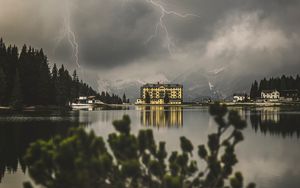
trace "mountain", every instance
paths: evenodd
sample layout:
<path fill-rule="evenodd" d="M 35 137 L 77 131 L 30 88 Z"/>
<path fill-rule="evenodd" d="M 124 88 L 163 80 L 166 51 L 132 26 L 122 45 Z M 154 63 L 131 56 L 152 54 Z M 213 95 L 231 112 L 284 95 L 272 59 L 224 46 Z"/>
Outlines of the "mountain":
<path fill-rule="evenodd" d="M 184 93 L 184 100 L 187 101 L 194 101 L 199 99 L 200 100 L 203 98 L 219 98 L 220 96 L 219 91 L 217 91 L 213 84 L 214 83 L 211 83 L 209 78 L 207 72 L 201 69 L 192 70 L 184 73 L 179 76 L 172 81 L 174 83 L 178 83 L 183 85 Z"/>
<path fill-rule="evenodd" d="M 121 96 L 125 93 L 127 97 L 128 98 L 129 98 L 131 102 L 134 102 L 139 96 L 140 98 L 140 87 L 145 84 L 148 83 L 154 83 L 159 82 L 164 83 L 168 83 L 170 82 L 165 75 L 161 74 L 155 74 L 157 75 L 153 75 L 150 77 L 146 77 L 142 79 L 99 79 L 98 82 L 98 90 L 101 91 L 106 91 L 110 93 L 114 93 L 120 96 Z"/>
<path fill-rule="evenodd" d="M 229 70 L 233 69 L 228 66 L 208 71 L 201 68 L 194 68 L 188 71 L 182 73 L 174 78 L 168 77 L 162 73 L 157 74 L 150 77 L 146 77 L 142 79 L 98 79 L 98 91 L 106 91 L 117 94 L 122 96 L 124 92 L 131 101 L 135 101 L 139 97 L 140 93 L 140 88 L 143 84 L 160 82 L 163 83 L 177 83 L 183 85 L 184 93 L 184 101 L 201 101 L 208 98 L 215 99 L 222 99 L 230 97 L 233 93 L 240 92 L 244 92 L 248 93 L 252 82 L 256 79 L 261 78 L 257 76 L 258 75 L 241 73 L 238 75 L 234 74 Z"/>

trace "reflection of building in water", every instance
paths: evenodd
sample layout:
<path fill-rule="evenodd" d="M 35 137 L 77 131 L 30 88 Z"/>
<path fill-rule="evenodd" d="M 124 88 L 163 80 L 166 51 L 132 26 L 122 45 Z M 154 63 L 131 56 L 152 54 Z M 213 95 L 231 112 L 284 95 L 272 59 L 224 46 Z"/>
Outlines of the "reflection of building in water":
<path fill-rule="evenodd" d="M 166 106 L 142 106 L 140 107 L 139 107 L 141 111 L 141 123 L 143 126 L 150 127 L 182 127 L 183 125 L 183 111 L 182 107 L 176 106 L 164 107 Z"/>
<path fill-rule="evenodd" d="M 238 108 L 240 107 L 237 107 L 233 108 L 233 110 L 238 112 L 238 113 L 241 117 L 243 120 L 249 119 L 248 118 L 248 112 L 246 108 L 242 107 Z"/>
<path fill-rule="evenodd" d="M 266 122 L 266 121 L 270 121 L 276 123 L 278 123 L 280 120 L 280 108 L 278 107 L 267 107 L 269 108 L 264 108 L 260 111 L 261 113 L 261 121 Z"/>
<path fill-rule="evenodd" d="M 250 120 L 252 127 L 255 131 L 256 132 L 258 131 L 264 133 L 262 134 L 279 135 L 283 137 L 283 138 L 296 136 L 298 139 L 300 136 L 300 114 L 296 113 L 286 113 L 282 111 L 281 111 L 279 107 L 275 108 L 271 108 L 267 107 L 269 108 L 256 109 L 251 111 L 250 116 Z"/>

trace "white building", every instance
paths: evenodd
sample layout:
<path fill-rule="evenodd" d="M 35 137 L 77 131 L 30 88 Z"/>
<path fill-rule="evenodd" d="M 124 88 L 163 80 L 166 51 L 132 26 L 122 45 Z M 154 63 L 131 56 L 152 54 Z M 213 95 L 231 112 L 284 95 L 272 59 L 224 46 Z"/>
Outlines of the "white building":
<path fill-rule="evenodd" d="M 103 102 L 95 98 L 97 97 L 93 96 L 80 96 L 76 101 L 77 104 L 104 104 Z"/>
<path fill-rule="evenodd" d="M 233 97 L 233 102 L 241 102 L 245 101 L 245 94 L 234 94 Z"/>
<path fill-rule="evenodd" d="M 278 101 L 280 97 L 280 92 L 276 90 L 262 90 L 261 93 L 261 98 L 265 100 L 272 101 Z"/>

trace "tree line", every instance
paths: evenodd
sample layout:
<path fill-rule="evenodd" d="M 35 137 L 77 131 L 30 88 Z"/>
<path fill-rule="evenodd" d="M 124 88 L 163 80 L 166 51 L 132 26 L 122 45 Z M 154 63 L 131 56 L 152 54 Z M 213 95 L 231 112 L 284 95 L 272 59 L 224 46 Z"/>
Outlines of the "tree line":
<path fill-rule="evenodd" d="M 300 91 L 300 76 L 298 75 L 295 77 L 283 75 L 280 77 L 273 78 L 267 79 L 265 78 L 258 82 L 255 80 L 253 84 L 251 85 L 250 94 L 251 99 L 255 99 L 260 97 L 260 94 L 262 90 L 276 90 L 280 91 L 287 90 L 296 90 Z"/>
<path fill-rule="evenodd" d="M 106 103 L 122 103 L 122 99 L 118 96 L 114 94 L 111 95 L 106 92 L 99 93 L 87 84 L 81 80 L 80 81 L 75 69 L 71 76 L 69 72 L 63 65 L 59 68 L 54 64 L 51 71 L 50 69 L 47 56 L 44 54 L 43 49 L 38 50 L 31 47 L 23 46 L 20 53 L 17 47 L 10 45 L 7 48 L 1 37 L 0 42 L 0 105 L 9 106 L 16 106 L 49 105 L 55 105 L 64 106 L 73 101 L 80 96 L 95 96 L 103 102 Z"/>

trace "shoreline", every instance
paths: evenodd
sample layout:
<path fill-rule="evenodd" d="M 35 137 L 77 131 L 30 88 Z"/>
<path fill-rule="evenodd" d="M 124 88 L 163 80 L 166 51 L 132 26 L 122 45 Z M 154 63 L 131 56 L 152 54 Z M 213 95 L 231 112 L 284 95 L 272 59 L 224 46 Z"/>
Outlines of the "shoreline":
<path fill-rule="evenodd" d="M 219 103 L 230 107 L 235 107 L 233 106 L 240 107 L 278 107 L 293 106 L 300 107 L 300 102 L 235 102 L 221 102 Z M 184 104 L 108 104 L 105 106 L 113 107 L 134 106 L 152 106 L 171 107 L 191 107 L 196 106 L 194 107 L 208 106 L 214 103 L 199 103 L 195 104 L 188 103 Z M 37 105 L 35 106 L 28 106 L 24 107 L 20 110 L 19 111 L 45 111 L 57 110 L 72 111 L 72 107 L 68 106 L 59 106 L 51 105 L 49 106 Z M 18 111 L 8 106 L 0 106 L 0 112 L 3 111 Z"/>
<path fill-rule="evenodd" d="M 0 111 L 22 111 L 20 112 L 25 111 L 46 111 L 50 110 L 48 111 L 55 110 L 70 110 L 71 108 L 67 106 L 59 106 L 53 105 L 45 106 L 41 105 L 38 105 L 34 106 L 28 106 L 21 108 L 23 109 L 17 110 L 12 107 L 8 106 L 0 106 Z"/>
<path fill-rule="evenodd" d="M 244 107 L 242 106 L 249 107 L 276 107 L 293 106 L 300 106 L 300 102 L 242 102 L 238 103 L 230 102 L 222 102 L 219 104 L 223 104 L 227 106 L 237 106 Z"/>
<path fill-rule="evenodd" d="M 219 103 L 227 106 L 250 107 L 272 107 L 289 106 L 299 106 L 300 108 L 300 102 L 221 102 Z M 169 107 L 178 106 L 183 107 L 202 106 L 208 106 L 214 103 L 203 103 L 191 104 L 187 103 L 189 104 L 176 104 L 172 105 L 164 104 L 133 104 L 136 106 L 162 106 Z"/>

